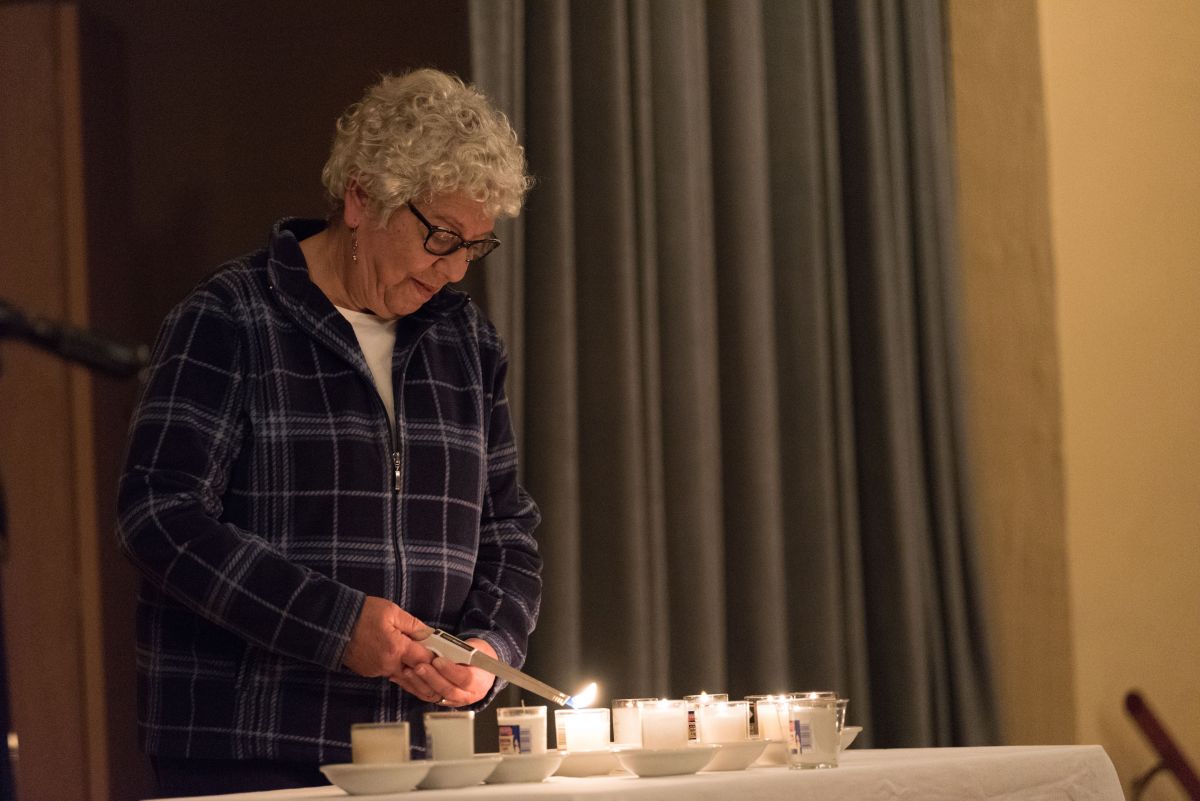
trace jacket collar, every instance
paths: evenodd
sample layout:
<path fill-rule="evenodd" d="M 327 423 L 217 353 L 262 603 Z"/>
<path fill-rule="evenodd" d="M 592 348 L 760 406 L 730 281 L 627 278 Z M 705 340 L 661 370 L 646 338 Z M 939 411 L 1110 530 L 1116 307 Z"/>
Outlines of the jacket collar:
<path fill-rule="evenodd" d="M 276 222 L 272 229 L 267 250 L 267 270 L 272 292 L 289 315 L 306 332 L 332 349 L 369 376 L 370 372 L 350 324 L 311 280 L 299 241 L 322 231 L 327 225 L 325 220 L 293 218 L 285 218 Z M 468 294 L 445 286 L 417 311 L 403 318 L 402 327 L 406 334 L 404 344 L 398 337 L 397 346 L 410 345 L 432 326 L 466 306 L 470 299 Z"/>

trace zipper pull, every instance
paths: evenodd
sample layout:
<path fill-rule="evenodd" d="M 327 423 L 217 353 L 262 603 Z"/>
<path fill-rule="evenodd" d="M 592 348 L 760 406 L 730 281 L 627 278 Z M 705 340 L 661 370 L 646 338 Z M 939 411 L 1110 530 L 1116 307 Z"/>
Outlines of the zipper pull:
<path fill-rule="evenodd" d="M 394 489 L 397 493 L 401 491 L 401 460 L 399 450 L 392 453 L 393 460 L 394 480 Z"/>

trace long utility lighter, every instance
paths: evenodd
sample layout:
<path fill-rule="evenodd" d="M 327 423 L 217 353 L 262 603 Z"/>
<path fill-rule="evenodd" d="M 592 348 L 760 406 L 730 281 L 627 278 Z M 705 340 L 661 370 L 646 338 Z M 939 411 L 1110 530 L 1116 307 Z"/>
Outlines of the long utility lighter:
<path fill-rule="evenodd" d="M 431 651 L 454 662 L 478 667 L 502 679 L 563 706 L 573 706 L 571 696 L 517 669 L 482 652 L 456 637 L 440 629 L 429 629 L 426 638 L 417 640 Z"/>

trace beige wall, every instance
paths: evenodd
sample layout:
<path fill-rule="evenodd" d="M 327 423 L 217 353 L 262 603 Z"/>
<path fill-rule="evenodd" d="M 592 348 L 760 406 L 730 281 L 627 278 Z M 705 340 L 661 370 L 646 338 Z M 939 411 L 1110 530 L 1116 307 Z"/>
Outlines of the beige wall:
<path fill-rule="evenodd" d="M 1045 101 L 1063 410 L 1067 534 L 1073 627 L 1077 736 L 1081 741 L 1103 743 L 1124 778 L 1153 763 L 1122 710 L 1120 700 L 1128 688 L 1141 688 L 1194 763 L 1200 764 L 1200 4 L 1193 0 L 1043 0 L 1038 4 Z M 1171 779 L 1156 779 L 1148 798 L 1182 798 Z"/>
<path fill-rule="evenodd" d="M 1074 741 L 1073 667 L 1068 603 L 1058 351 L 1055 338 L 1054 266 L 1052 262 L 1043 104 L 1038 44 L 1036 0 L 952 0 L 949 11 L 958 175 L 958 205 L 961 242 L 966 402 L 977 529 L 981 536 L 985 604 L 1001 728 L 1005 742 L 1054 744 Z"/>
<path fill-rule="evenodd" d="M 1193 762 L 1200 763 L 1200 307 L 1200 7 L 1192 0 L 952 0 L 949 4 L 959 177 L 968 414 L 1000 716 L 1006 743 L 1078 741 L 1103 744 L 1126 784 L 1156 761 L 1121 705 L 1127 690 L 1140 688 Z M 1183 791 L 1171 778 L 1153 781 L 1145 799 L 1183 799 Z"/>

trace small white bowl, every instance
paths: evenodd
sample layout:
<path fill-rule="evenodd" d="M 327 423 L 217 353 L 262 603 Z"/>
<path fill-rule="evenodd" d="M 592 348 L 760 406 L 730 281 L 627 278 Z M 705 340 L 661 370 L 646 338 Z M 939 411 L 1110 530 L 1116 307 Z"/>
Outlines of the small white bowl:
<path fill-rule="evenodd" d="M 839 750 L 844 750 L 849 747 L 862 730 L 863 726 L 844 726 L 840 734 Z"/>
<path fill-rule="evenodd" d="M 610 773 L 619 767 L 618 761 L 612 750 L 607 750 L 564 752 L 563 760 L 554 774 L 559 776 L 576 777 L 583 777 Z"/>
<path fill-rule="evenodd" d="M 501 754 L 502 762 L 486 780 L 487 784 L 542 782 L 558 769 L 563 760 L 564 752 L 548 751 L 541 754 Z"/>
<path fill-rule="evenodd" d="M 766 740 L 767 745 L 755 764 L 762 766 L 788 765 L 787 744 L 785 740 Z"/>
<path fill-rule="evenodd" d="M 351 795 L 390 794 L 411 791 L 424 779 L 430 769 L 430 764 L 424 761 L 412 761 L 408 762 L 355 764 L 351 763 L 328 764 L 320 767 L 321 772 L 334 784 Z"/>
<path fill-rule="evenodd" d="M 762 740 L 747 740 L 720 743 L 720 748 L 712 759 L 705 767 L 704 771 L 737 771 L 746 769 L 761 756 L 768 743 Z"/>
<path fill-rule="evenodd" d="M 444 789 L 459 788 L 477 785 L 485 781 L 503 761 L 499 755 L 480 755 L 469 759 L 428 761 L 430 769 L 426 777 L 417 784 L 420 789 Z"/>
<path fill-rule="evenodd" d="M 699 744 L 679 749 L 634 749 L 617 751 L 617 758 L 625 769 L 641 777 L 650 777 L 693 774 L 705 767 L 713 758 L 715 754 L 722 746 L 714 744 Z"/>

